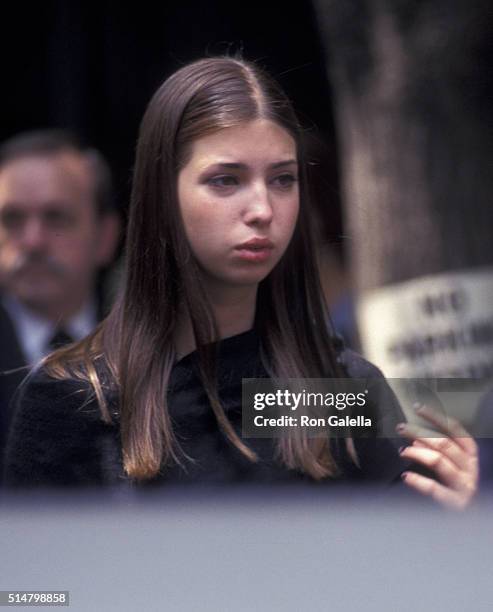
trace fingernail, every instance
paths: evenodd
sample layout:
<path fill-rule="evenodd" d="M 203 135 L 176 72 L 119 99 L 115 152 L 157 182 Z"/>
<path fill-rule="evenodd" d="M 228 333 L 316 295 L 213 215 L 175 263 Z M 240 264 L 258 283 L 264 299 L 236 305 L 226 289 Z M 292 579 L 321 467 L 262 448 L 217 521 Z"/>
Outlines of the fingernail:
<path fill-rule="evenodd" d="M 407 473 L 405 472 L 404 471 L 401 475 L 401 479 L 404 480 L 406 480 L 407 476 Z"/>
<path fill-rule="evenodd" d="M 401 453 L 405 450 L 406 447 L 405 446 L 401 446 L 400 448 L 399 446 L 398 452 Z"/>
<path fill-rule="evenodd" d="M 405 430 L 405 426 L 406 427 L 404 423 L 399 423 L 396 427 L 396 432 L 401 433 Z"/>

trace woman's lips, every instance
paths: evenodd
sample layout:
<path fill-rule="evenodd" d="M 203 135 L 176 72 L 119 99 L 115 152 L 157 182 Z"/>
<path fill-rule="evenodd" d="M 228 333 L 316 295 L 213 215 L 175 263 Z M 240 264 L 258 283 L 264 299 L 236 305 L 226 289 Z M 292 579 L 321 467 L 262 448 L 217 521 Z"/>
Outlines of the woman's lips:
<path fill-rule="evenodd" d="M 267 260 L 271 255 L 272 251 L 272 247 L 247 247 L 241 246 L 243 247 L 236 247 L 235 251 L 238 257 L 246 261 L 255 262 L 262 262 Z"/>
<path fill-rule="evenodd" d="M 274 247 L 273 243 L 268 238 L 256 236 L 245 242 L 235 247 L 235 251 L 242 260 L 253 262 L 262 262 L 268 259 L 270 256 Z"/>

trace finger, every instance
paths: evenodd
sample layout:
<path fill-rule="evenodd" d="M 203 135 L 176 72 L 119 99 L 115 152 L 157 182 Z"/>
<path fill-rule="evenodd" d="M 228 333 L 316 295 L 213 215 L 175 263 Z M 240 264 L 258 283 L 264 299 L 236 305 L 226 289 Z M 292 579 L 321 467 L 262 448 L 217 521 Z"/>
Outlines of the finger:
<path fill-rule="evenodd" d="M 462 475 L 461 482 L 463 488 L 468 488 L 476 491 L 479 481 L 479 475 L 480 471 L 479 466 L 479 457 L 477 453 L 474 457 L 470 455 L 452 441 L 452 445 L 449 450 L 452 450 L 453 453 L 459 452 L 461 458 L 454 461 L 454 458 L 449 455 L 448 458 L 455 463 Z M 423 440 L 419 439 L 414 441 L 412 445 L 413 447 L 422 448 L 430 448 L 429 444 L 436 444 L 440 445 L 443 441 L 442 439 L 433 439 L 427 438 Z M 445 440 L 452 440 L 448 438 Z"/>
<path fill-rule="evenodd" d="M 464 509 L 471 501 L 473 495 L 466 491 L 460 492 L 454 491 L 430 478 L 411 472 L 403 472 L 402 477 L 405 484 L 415 490 L 422 494 L 430 497 L 446 507 L 459 510 Z"/>
<path fill-rule="evenodd" d="M 472 457 L 468 454 L 452 439 L 448 437 L 444 437 L 442 438 L 419 438 L 413 441 L 413 446 L 428 448 L 443 454 L 461 470 L 469 471 L 472 466 Z"/>
<path fill-rule="evenodd" d="M 438 439 L 450 437 L 469 454 L 472 456 L 477 456 L 478 452 L 476 443 L 459 422 L 451 417 L 446 417 L 428 407 L 421 407 L 415 411 L 431 422 L 442 430 L 442 432 L 428 429 L 413 423 L 399 423 L 396 427 L 396 432 L 403 437 L 410 439 L 422 438 L 431 439 L 433 438 Z M 457 438 L 454 434 L 460 434 Z"/>
<path fill-rule="evenodd" d="M 464 475 L 458 467 L 443 454 L 435 450 L 425 447 L 408 446 L 400 451 L 400 455 L 407 459 L 421 464 L 434 471 L 441 481 L 445 483 L 454 489 L 459 489 L 464 486 L 465 482 Z"/>
<path fill-rule="evenodd" d="M 437 411 L 432 409 L 428 406 L 421 406 L 415 410 L 418 415 L 432 423 L 437 427 L 455 440 L 459 445 L 463 447 L 465 451 L 472 455 L 477 454 L 477 446 L 472 437 L 460 423 L 458 420 L 452 417 L 443 415 Z"/>
<path fill-rule="evenodd" d="M 450 438 L 446 434 L 441 432 L 423 427 L 414 423 L 407 422 L 405 423 L 399 423 L 396 428 L 397 433 L 402 436 L 410 440 L 414 440 L 420 438 L 424 439 L 427 438 Z"/>
<path fill-rule="evenodd" d="M 432 423 L 440 430 L 450 435 L 458 437 L 462 436 L 469 437 L 469 434 L 457 420 L 437 410 L 425 405 L 416 405 L 415 412 L 424 419 Z"/>

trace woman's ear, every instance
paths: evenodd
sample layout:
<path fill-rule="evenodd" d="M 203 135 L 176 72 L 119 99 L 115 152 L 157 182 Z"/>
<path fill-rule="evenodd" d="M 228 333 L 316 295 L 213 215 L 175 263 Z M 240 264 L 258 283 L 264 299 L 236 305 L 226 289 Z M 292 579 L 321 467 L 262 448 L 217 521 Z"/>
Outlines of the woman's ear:
<path fill-rule="evenodd" d="M 109 212 L 101 215 L 98 221 L 98 242 L 96 246 L 96 262 L 102 267 L 109 265 L 113 261 L 120 236 L 121 230 L 121 221 L 119 215 L 114 212 Z"/>

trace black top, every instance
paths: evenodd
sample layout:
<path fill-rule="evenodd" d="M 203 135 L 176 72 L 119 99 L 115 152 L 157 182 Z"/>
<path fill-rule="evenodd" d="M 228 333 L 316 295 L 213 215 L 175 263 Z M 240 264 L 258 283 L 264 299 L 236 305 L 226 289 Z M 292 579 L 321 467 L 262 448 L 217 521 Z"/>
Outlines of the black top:
<path fill-rule="evenodd" d="M 108 398 L 114 423 L 109 425 L 102 422 L 98 405 L 88 384 L 73 380 L 54 380 L 39 368 L 29 378 L 20 391 L 16 413 L 8 444 L 5 476 L 6 484 L 14 486 L 111 485 L 129 482 L 122 469 L 117 396 L 109 394 Z M 275 439 L 245 439 L 245 443 L 258 454 L 260 461 L 252 463 L 229 441 L 219 428 L 198 375 L 197 352 L 192 352 L 176 363 L 171 373 L 168 402 L 171 420 L 180 446 L 193 461 L 187 461 L 184 468 L 177 465 L 168 468 L 150 483 L 206 483 L 210 484 L 239 483 L 311 482 L 311 478 L 281 465 L 274 459 Z M 242 378 L 268 377 L 261 363 L 259 338 L 255 329 L 217 342 L 219 395 L 226 414 L 241 437 Z M 333 453 L 341 472 L 338 482 L 357 481 L 394 482 L 409 465 L 398 456 L 397 447 L 404 443 L 401 439 L 376 438 L 354 439 L 361 467 L 356 467 L 350 460 L 343 444 L 333 440 Z M 370 399 L 374 410 L 390 432 L 398 422 L 405 420 L 395 396 L 387 385 L 378 385 L 379 395 Z M 339 360 L 352 378 L 382 378 L 381 372 L 357 354 L 339 347 Z M 323 486 L 335 480 L 323 481 Z"/>
<path fill-rule="evenodd" d="M 2 303 L 2 296 L 0 292 L 0 414 L 0 472 L 3 467 L 4 450 L 6 445 L 7 435 L 12 420 L 13 412 L 12 399 L 16 390 L 28 373 L 30 368 L 28 367 L 26 359 L 24 355 L 15 329 L 14 324 Z"/>

